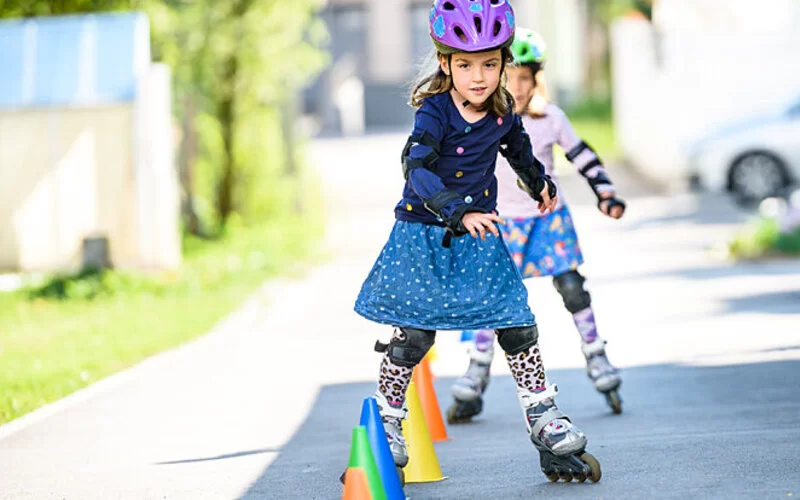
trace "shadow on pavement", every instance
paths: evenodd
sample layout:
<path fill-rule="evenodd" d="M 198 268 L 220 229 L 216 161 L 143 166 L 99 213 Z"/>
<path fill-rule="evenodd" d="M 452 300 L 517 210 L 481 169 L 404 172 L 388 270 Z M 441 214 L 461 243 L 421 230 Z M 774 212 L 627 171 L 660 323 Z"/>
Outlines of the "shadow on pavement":
<path fill-rule="evenodd" d="M 724 302 L 726 310 L 719 313 L 722 314 L 757 312 L 776 314 L 796 314 L 800 312 L 800 289 L 792 291 L 785 291 L 753 294 L 747 296 L 726 298 Z"/>
<path fill-rule="evenodd" d="M 767 261 L 760 263 L 721 263 L 695 267 L 684 267 L 648 273 L 632 273 L 593 279 L 592 283 L 612 284 L 639 281 L 649 281 L 653 279 L 677 277 L 688 280 L 699 281 L 745 277 L 780 276 L 792 276 L 800 283 L 800 259 L 787 259 Z"/>
<path fill-rule="evenodd" d="M 181 464 L 202 462 L 222 460 L 266 453 L 280 452 L 281 448 L 265 448 L 254 450 L 242 451 L 225 454 L 211 457 L 195 458 L 168 461 L 155 463 L 154 465 L 174 465 Z"/>
<path fill-rule="evenodd" d="M 669 364 L 630 368 L 623 371 L 624 414 L 612 416 L 600 394 L 595 393 L 582 370 L 553 370 L 548 375 L 560 387 L 559 404 L 589 436 L 589 450 L 601 461 L 604 477 L 598 484 L 550 484 L 538 469 L 538 455 L 528 440 L 511 377 L 494 376 L 486 394 L 485 411 L 471 424 L 447 427 L 451 440 L 435 445 L 443 473 L 450 478 L 440 483 L 406 485 L 406 494 L 413 499 L 534 498 L 723 498 L 782 497 L 800 492 L 800 477 L 794 451 L 800 439 L 800 391 L 796 390 L 800 374 L 800 361 L 791 360 L 752 364 L 705 367 Z M 322 388 L 311 413 L 277 458 L 241 498 L 272 498 L 334 499 L 342 497 L 338 478 L 348 463 L 351 429 L 358 423 L 361 401 L 375 390 L 373 382 L 326 386 Z M 449 405 L 451 378 L 439 378 L 434 382 L 443 413 Z"/>

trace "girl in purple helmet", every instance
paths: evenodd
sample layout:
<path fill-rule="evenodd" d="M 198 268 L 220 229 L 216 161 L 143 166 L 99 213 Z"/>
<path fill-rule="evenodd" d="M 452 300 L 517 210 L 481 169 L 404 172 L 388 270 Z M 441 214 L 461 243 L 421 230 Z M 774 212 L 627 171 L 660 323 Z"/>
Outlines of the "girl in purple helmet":
<path fill-rule="evenodd" d="M 571 313 L 581 338 L 581 347 L 587 363 L 587 373 L 598 391 L 605 396 L 614 413 L 621 413 L 622 408 L 618 390 L 622 379 L 605 354 L 605 340 L 598 335 L 589 292 L 584 287 L 584 278 L 578 270 L 583 258 L 571 214 L 562 195 L 553 213 L 542 216 L 528 198 L 519 196 L 514 173 L 501 158 L 497 167 L 498 187 L 498 210 L 506 222 L 503 235 L 517 266 L 524 278 L 551 276 L 567 310 Z M 598 199 L 598 207 L 603 214 L 618 220 L 625 212 L 625 203 L 616 197 L 616 192 L 599 157 L 576 133 L 563 111 L 556 105 L 548 103 L 542 70 L 546 60 L 546 47 L 541 37 L 535 32 L 519 28 L 511 48 L 515 63 L 508 69 L 507 88 L 514 95 L 516 112 L 522 117 L 523 124 L 535 137 L 535 155 L 544 162 L 548 174 L 553 172 L 553 147 L 558 144 L 586 180 Z M 448 423 L 467 422 L 483 410 L 482 396 L 489 382 L 490 368 L 493 356 L 494 334 L 488 330 L 477 330 L 470 351 L 470 363 L 466 374 L 457 380 L 452 389 L 455 404 L 448 410 Z"/>
<path fill-rule="evenodd" d="M 599 464 L 585 450 L 587 438 L 555 404 L 556 385 L 548 385 L 539 349 L 536 321 L 527 304 L 527 290 L 496 225 L 504 223 L 495 213 L 498 185 L 494 174 L 498 151 L 504 156 L 519 178 L 521 188 L 533 198 L 540 213 L 554 210 L 556 187 L 532 152 L 531 143 L 519 116 L 514 114 L 513 98 L 502 85 L 506 63 L 512 60 L 509 48 L 514 39 L 515 21 L 513 10 L 506 0 L 437 0 L 430 13 L 430 33 L 438 54 L 438 69 L 415 85 L 410 100 L 416 109 L 414 129 L 401 155 L 406 182 L 402 198 L 395 207 L 396 222 L 388 240 L 363 285 L 355 306 L 356 312 L 370 320 L 395 327 L 389 344 L 376 343 L 376 350 L 383 352 L 376 396 L 396 466 L 405 467 L 408 457 L 400 425 L 406 415 L 405 394 L 414 368 L 434 343 L 436 330 L 492 329 L 504 351 L 518 388 L 518 395 L 531 440 L 539 451 L 542 470 L 551 479 L 600 479 Z"/>

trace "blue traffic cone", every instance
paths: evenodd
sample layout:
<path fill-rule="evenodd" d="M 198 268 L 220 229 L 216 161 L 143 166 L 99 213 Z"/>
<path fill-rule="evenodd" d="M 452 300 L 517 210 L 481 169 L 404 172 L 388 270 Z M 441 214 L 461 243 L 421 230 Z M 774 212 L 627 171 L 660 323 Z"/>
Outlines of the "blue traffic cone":
<path fill-rule="evenodd" d="M 475 331 L 473 330 L 464 330 L 462 332 L 460 341 L 463 342 L 470 342 L 474 341 L 475 335 Z"/>
<path fill-rule="evenodd" d="M 364 398 L 360 420 L 360 425 L 365 426 L 367 430 L 367 434 L 384 488 L 388 500 L 402 500 L 406 499 L 397 468 L 391 453 L 375 397 Z"/>

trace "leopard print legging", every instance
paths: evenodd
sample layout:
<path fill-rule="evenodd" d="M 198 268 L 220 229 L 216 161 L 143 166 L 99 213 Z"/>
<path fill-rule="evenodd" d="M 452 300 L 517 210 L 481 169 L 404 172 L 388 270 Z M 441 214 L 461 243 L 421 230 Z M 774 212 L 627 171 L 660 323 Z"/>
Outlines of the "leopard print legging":
<path fill-rule="evenodd" d="M 508 362 L 511 372 L 516 382 L 518 387 L 533 391 L 541 389 L 546 386 L 546 380 L 544 368 L 538 344 L 535 344 L 519 354 L 513 355 L 506 354 L 506 358 Z"/>
<path fill-rule="evenodd" d="M 390 405 L 398 407 L 402 405 L 405 399 L 405 394 L 412 377 L 413 368 L 400 366 L 392 362 L 389 357 L 387 351 L 383 356 L 380 368 L 378 387 L 380 391 L 386 398 Z M 396 328 L 392 340 L 402 341 L 405 340 L 405 335 L 400 328 Z"/>

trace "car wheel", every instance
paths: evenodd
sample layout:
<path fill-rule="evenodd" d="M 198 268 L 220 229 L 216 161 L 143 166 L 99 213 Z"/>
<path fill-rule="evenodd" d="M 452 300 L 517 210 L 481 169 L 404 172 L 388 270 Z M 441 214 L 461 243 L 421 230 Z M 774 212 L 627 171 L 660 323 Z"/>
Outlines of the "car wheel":
<path fill-rule="evenodd" d="M 765 152 L 752 152 L 744 155 L 735 161 L 730 170 L 730 190 L 744 202 L 754 202 L 777 194 L 788 185 L 788 180 L 785 167 L 781 161 L 773 155 Z"/>

